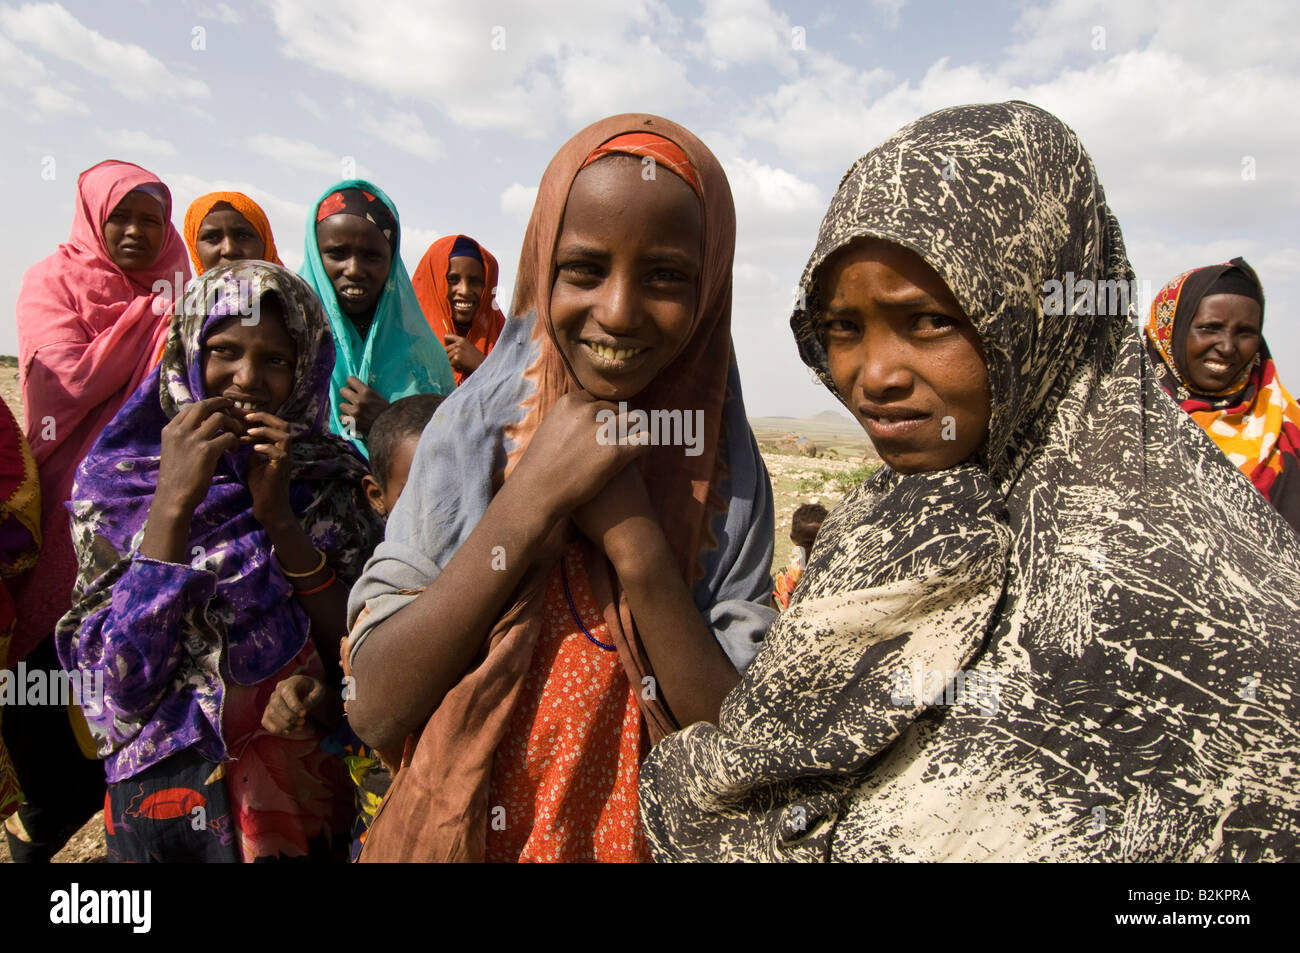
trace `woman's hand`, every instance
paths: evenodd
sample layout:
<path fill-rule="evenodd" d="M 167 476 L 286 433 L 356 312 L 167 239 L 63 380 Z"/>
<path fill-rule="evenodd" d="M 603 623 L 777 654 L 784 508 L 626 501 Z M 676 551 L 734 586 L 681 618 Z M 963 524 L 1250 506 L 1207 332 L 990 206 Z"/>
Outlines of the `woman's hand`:
<path fill-rule="evenodd" d="M 316 732 L 307 724 L 308 718 L 322 714 L 327 706 L 328 689 L 323 682 L 306 675 L 294 675 L 280 681 L 276 686 L 262 717 L 262 725 L 269 733 L 282 737 L 296 739 L 312 737 Z"/>
<path fill-rule="evenodd" d="M 189 517 L 207 495 L 221 454 L 237 449 L 245 427 L 233 411 L 234 403 L 225 397 L 214 397 L 184 406 L 163 429 L 161 435 L 161 456 L 155 504 L 161 503 Z"/>
<path fill-rule="evenodd" d="M 376 391 L 369 387 L 357 377 L 349 376 L 346 384 L 340 391 L 341 400 L 339 405 L 340 415 L 351 417 L 357 434 L 361 436 L 368 434 L 376 418 L 389 406 L 389 402 Z"/>
<path fill-rule="evenodd" d="M 291 437 L 288 424 L 272 414 L 258 411 L 247 414 L 244 418 L 246 432 L 240 441 L 252 444 L 254 453 L 250 459 L 247 474 L 247 485 L 253 500 L 252 513 L 265 529 L 294 518 L 290 504 L 289 491 L 291 471 Z"/>
<path fill-rule="evenodd" d="M 647 450 L 646 446 L 621 444 L 615 439 L 620 430 L 615 405 L 598 400 L 583 390 L 563 395 L 543 420 L 511 478 L 526 481 L 533 487 L 546 512 L 556 518 L 565 516 L 600 492 L 614 475 Z"/>
<path fill-rule="evenodd" d="M 454 369 L 466 374 L 470 373 L 479 367 L 486 357 L 475 346 L 464 337 L 454 334 L 446 334 L 443 339 L 449 362 Z"/>

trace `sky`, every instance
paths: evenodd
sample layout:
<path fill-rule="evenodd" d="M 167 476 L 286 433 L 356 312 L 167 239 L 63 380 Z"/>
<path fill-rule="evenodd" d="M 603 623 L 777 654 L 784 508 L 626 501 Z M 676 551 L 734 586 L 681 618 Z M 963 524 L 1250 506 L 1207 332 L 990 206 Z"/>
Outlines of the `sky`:
<path fill-rule="evenodd" d="M 155 172 L 172 188 L 177 227 L 192 199 L 216 188 L 245 191 L 265 208 L 285 264 L 300 267 L 307 211 L 327 186 L 354 173 L 375 182 L 395 201 L 402 221 L 402 256 L 410 269 L 437 236 L 455 232 L 473 235 L 501 261 L 500 301 L 507 302 L 537 183 L 552 155 L 576 130 L 605 115 L 634 111 L 661 114 L 692 129 L 723 162 L 738 206 L 732 330 L 749 414 L 804 416 L 840 407 L 798 360 L 788 321 L 798 281 L 830 198 L 848 165 L 909 121 L 947 105 L 1023 99 L 1052 111 L 1075 129 L 1095 162 L 1109 202 L 1123 228 L 1144 307 L 1166 281 L 1187 269 L 1243 256 L 1259 271 L 1266 293 L 1265 332 L 1283 382 L 1300 392 L 1300 263 L 1300 108 L 1299 6 L 1287 2 L 1136 0 L 952 3 L 893 0 L 799 4 L 756 0 L 452 2 L 445 0 L 256 0 L 248 1 L 0 3 L 0 172 L 9 186 L 0 244 L 0 299 L 15 303 L 24 271 L 68 237 L 78 173 L 106 157 L 133 161 Z M 0 320 L 0 353 L 16 354 L 16 326 Z"/>

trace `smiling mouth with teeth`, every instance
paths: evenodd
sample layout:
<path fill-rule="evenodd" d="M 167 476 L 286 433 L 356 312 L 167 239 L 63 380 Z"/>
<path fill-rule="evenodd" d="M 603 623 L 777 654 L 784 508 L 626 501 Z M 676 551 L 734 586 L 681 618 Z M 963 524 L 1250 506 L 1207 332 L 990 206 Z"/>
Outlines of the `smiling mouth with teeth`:
<path fill-rule="evenodd" d="M 604 361 L 609 363 L 627 360 L 638 355 L 647 349 L 643 347 L 627 348 L 614 348 L 592 342 L 584 342 L 594 353 Z"/>

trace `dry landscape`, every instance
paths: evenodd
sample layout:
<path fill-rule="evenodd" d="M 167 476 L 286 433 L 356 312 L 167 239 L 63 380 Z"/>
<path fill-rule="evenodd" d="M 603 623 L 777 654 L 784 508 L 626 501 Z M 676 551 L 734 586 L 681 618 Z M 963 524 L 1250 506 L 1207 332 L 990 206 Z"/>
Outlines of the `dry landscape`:
<path fill-rule="evenodd" d="M 846 415 L 827 412 L 812 418 L 754 418 L 753 425 L 772 482 L 776 514 L 774 572 L 787 562 L 791 546 L 789 539 L 790 521 L 794 509 L 803 502 L 819 502 L 830 509 L 851 486 L 863 479 L 876 462 L 868 443 L 854 421 Z M 103 819 L 96 814 L 54 859 L 66 863 L 99 862 L 105 859 Z M 18 417 L 22 415 L 16 358 L 0 356 L 0 395 Z M 0 837 L 0 863 L 11 862 L 4 839 Z M 820 456 L 806 456 L 798 447 L 814 443 Z M 802 444 L 791 437 L 804 437 Z"/>

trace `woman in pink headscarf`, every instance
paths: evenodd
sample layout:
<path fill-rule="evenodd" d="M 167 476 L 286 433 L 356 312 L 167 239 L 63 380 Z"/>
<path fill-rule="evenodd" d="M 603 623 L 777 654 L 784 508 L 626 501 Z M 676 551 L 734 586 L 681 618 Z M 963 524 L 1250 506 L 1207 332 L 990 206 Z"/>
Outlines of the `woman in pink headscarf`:
<path fill-rule="evenodd" d="M 27 437 L 40 473 L 44 548 L 35 567 L 13 587 L 18 619 L 10 651 L 10 665 L 26 658 L 28 669 L 58 670 L 49 634 L 69 607 L 76 568 L 66 508 L 75 471 L 95 439 L 145 377 L 165 337 L 171 305 L 191 275 L 184 242 L 171 223 L 171 192 L 155 175 L 131 163 L 108 159 L 81 173 L 70 239 L 26 272 L 16 307 L 20 370 Z M 28 801 L 5 827 L 16 859 L 41 859 L 59 848 L 90 814 L 83 803 L 103 797 L 103 778 L 93 761 L 83 773 L 62 708 L 53 705 L 12 709 L 3 726 Z"/>

